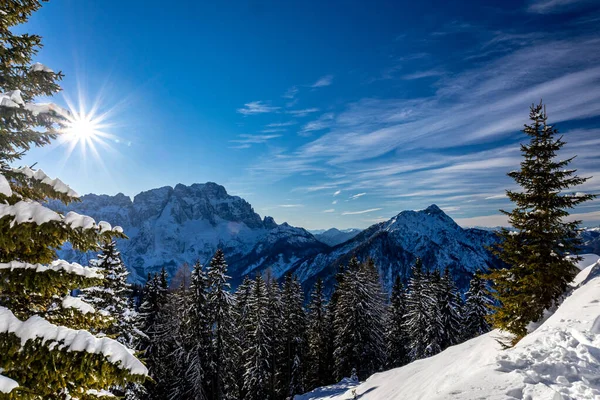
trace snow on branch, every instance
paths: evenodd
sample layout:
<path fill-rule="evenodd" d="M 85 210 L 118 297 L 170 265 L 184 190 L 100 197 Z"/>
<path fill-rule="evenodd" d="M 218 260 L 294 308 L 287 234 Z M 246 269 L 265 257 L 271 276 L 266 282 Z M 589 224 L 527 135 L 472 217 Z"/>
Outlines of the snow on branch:
<path fill-rule="evenodd" d="M 80 197 L 77 193 L 66 184 L 59 179 L 58 178 L 52 179 L 45 174 L 43 170 L 39 169 L 38 170 L 34 170 L 26 166 L 18 168 L 12 170 L 13 172 L 20 173 L 26 176 L 31 179 L 34 179 L 40 182 L 48 185 L 58 192 L 63 193 L 71 197 Z M 1 181 L 0 184 L 1 187 Z"/>
<path fill-rule="evenodd" d="M 15 381 L 9 378 L 2 375 L 0 375 L 0 393 L 9 393 L 14 389 L 20 385 Z"/>
<path fill-rule="evenodd" d="M 80 298 L 68 295 L 63 298 L 62 303 L 62 308 L 70 308 L 75 309 L 82 313 L 82 314 L 95 313 L 95 308 L 91 305 L 87 303 Z"/>
<path fill-rule="evenodd" d="M 14 90 L 3 93 L 0 93 L 0 106 L 8 108 L 22 108 L 30 112 L 35 116 L 42 114 L 48 114 L 52 112 L 61 116 L 66 116 L 71 115 L 69 111 L 53 103 L 25 103 L 22 98 L 20 90 Z"/>
<path fill-rule="evenodd" d="M 122 228 L 117 226 L 113 228 L 108 222 L 100 221 L 97 225 L 93 218 L 83 215 L 71 211 L 64 216 L 36 202 L 22 200 L 13 205 L 5 204 L 0 204 L 0 219 L 7 216 L 15 217 L 11 223 L 11 227 L 16 224 L 29 223 L 34 223 L 39 225 L 53 221 L 62 222 L 67 226 L 73 229 L 79 228 L 84 230 L 93 229 L 97 230 L 101 233 L 111 231 L 122 233 Z"/>
<path fill-rule="evenodd" d="M 31 264 L 17 261 L 13 261 L 6 263 L 0 263 L 0 270 L 7 269 L 12 271 L 16 269 L 31 269 L 37 272 L 53 271 L 58 272 L 65 272 L 71 274 L 82 276 L 88 278 L 103 279 L 103 276 L 97 268 L 89 267 L 84 267 L 76 263 L 69 263 L 63 260 L 56 260 L 48 265 L 38 264 Z"/>
<path fill-rule="evenodd" d="M 128 370 L 132 375 L 148 375 L 148 370 L 132 353 L 128 348 L 115 340 L 106 337 L 98 338 L 84 330 L 76 330 L 52 324 L 39 316 L 35 315 L 24 321 L 19 320 L 9 309 L 0 306 L 0 333 L 10 333 L 16 335 L 21 341 L 23 347 L 30 340 L 41 339 L 43 343 L 48 343 L 51 347 L 66 351 L 83 352 L 105 356 L 107 360 L 119 368 Z"/>

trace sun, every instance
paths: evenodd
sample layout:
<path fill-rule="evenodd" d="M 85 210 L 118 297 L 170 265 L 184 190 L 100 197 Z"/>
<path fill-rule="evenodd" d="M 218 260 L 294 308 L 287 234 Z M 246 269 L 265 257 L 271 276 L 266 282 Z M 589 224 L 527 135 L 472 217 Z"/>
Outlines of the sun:
<path fill-rule="evenodd" d="M 99 130 L 100 126 L 91 116 L 75 114 L 68 119 L 64 133 L 67 140 L 79 142 L 80 141 L 92 141 L 97 139 L 100 134 Z"/>
<path fill-rule="evenodd" d="M 88 151 L 94 159 L 102 164 L 102 158 L 99 152 L 99 147 L 107 151 L 115 151 L 111 145 L 119 142 L 118 138 L 108 130 L 113 126 L 110 122 L 110 116 L 112 109 L 105 112 L 99 112 L 99 101 L 94 102 L 93 106 L 89 108 L 86 105 L 85 96 L 80 92 L 77 105 L 65 97 L 68 107 L 63 115 L 64 119 L 58 140 L 60 145 L 66 147 L 66 157 L 64 161 L 68 160 L 76 148 L 83 159 L 88 159 Z"/>

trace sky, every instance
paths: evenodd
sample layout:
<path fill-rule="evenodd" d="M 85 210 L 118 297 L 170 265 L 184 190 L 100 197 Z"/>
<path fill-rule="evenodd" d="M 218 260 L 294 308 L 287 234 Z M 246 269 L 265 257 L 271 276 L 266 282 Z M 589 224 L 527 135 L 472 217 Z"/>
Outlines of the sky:
<path fill-rule="evenodd" d="M 213 181 L 250 202 L 257 213 L 309 229 L 366 227 L 409 209 L 423 209 L 434 202 L 462 226 L 496 226 L 506 224 L 499 208 L 511 209 L 504 190 L 516 188 L 506 173 L 520 167 L 519 143 L 528 140 L 520 130 L 527 121 L 529 105 L 544 100 L 550 123 L 559 129 L 567 143 L 560 157 L 578 156 L 573 163 L 580 175 L 593 177 L 576 191 L 600 194 L 600 4 L 594 0 L 468 1 L 232 1 L 223 2 L 195 1 L 168 3 L 151 0 L 105 1 L 52 0 L 32 16 L 30 23 L 18 29 L 42 35 L 44 47 L 35 60 L 64 73 L 63 92 L 52 101 L 94 111 L 105 135 L 94 147 L 53 145 L 31 151 L 23 160 L 64 181 L 80 193 L 135 194 L 152 188 Z M 600 199 L 572 210 L 587 225 L 600 225 Z"/>

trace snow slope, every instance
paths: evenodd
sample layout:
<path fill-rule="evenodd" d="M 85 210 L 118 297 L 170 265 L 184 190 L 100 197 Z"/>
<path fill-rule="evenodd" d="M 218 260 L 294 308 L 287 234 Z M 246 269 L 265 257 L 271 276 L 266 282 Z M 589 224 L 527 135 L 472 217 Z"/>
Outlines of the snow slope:
<path fill-rule="evenodd" d="M 501 337 L 500 331 L 494 331 L 450 348 L 435 356 L 414 362 L 403 367 L 376 374 L 354 388 L 348 381 L 342 382 L 335 387 L 321 388 L 301 396 L 296 396 L 294 400 L 337 400 L 354 399 L 354 389 L 357 398 L 363 400 L 447 400 L 512 399 L 533 400 L 537 399 L 566 400 L 600 399 L 600 263 L 597 256 L 587 255 L 585 259 L 595 264 L 579 263 L 583 269 L 575 281 L 577 285 L 553 315 L 511 349 L 503 350 L 495 338 Z"/>

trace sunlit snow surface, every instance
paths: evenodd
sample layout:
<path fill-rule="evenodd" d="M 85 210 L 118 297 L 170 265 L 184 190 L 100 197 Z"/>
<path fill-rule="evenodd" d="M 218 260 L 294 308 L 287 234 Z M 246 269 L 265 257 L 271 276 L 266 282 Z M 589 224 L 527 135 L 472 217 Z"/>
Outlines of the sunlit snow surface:
<path fill-rule="evenodd" d="M 500 335 L 498 330 L 449 348 L 436 356 L 414 362 L 406 366 L 374 375 L 356 388 L 345 387 L 343 383 L 329 388 L 321 388 L 301 396 L 296 396 L 294 400 L 337 400 L 354 399 L 354 389 L 357 398 L 363 400 L 447 400 L 451 399 L 478 400 L 515 399 L 532 400 L 536 399 L 567 400 L 600 399 L 600 263 L 596 255 L 586 255 L 578 267 L 583 269 L 575 280 L 577 286 L 553 315 L 548 318 L 540 327 L 520 341 L 513 349 L 503 350 L 496 340 Z"/>

